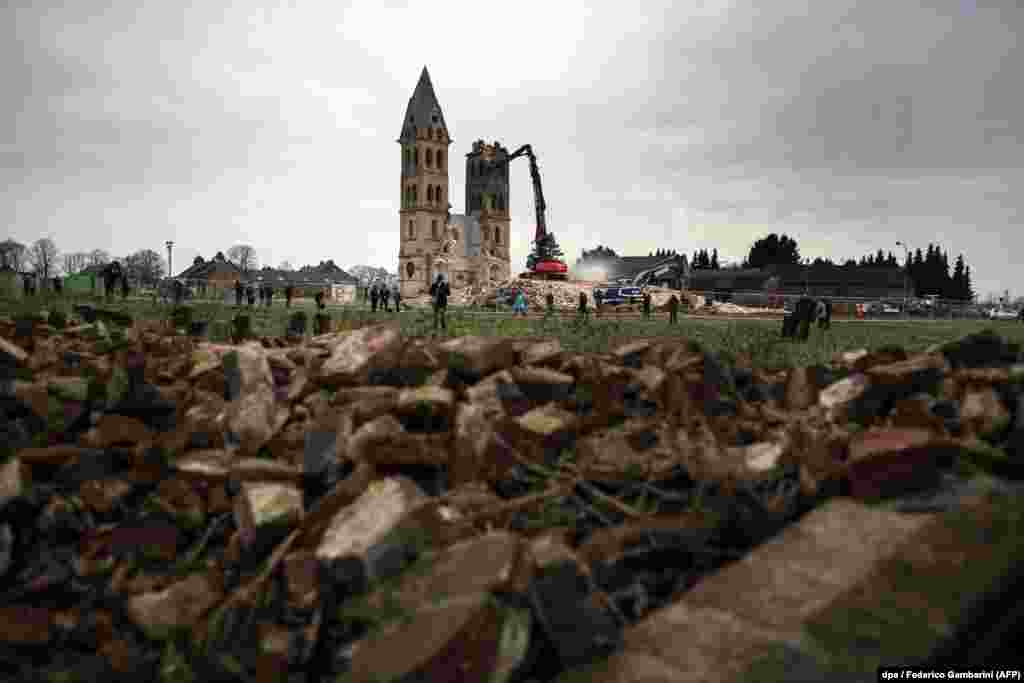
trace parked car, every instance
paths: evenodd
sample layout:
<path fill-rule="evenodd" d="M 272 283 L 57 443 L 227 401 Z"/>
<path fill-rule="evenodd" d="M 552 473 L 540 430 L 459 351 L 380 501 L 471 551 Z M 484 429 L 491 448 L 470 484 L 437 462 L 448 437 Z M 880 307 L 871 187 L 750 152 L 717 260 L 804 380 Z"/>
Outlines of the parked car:
<path fill-rule="evenodd" d="M 991 320 L 1013 320 L 1018 318 L 1018 313 L 1010 309 L 998 307 L 993 307 L 987 311 L 987 317 Z"/>

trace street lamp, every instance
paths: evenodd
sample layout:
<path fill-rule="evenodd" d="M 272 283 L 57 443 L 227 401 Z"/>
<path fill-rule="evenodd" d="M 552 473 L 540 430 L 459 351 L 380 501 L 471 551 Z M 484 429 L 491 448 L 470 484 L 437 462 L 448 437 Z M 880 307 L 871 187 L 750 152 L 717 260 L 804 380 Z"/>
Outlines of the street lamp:
<path fill-rule="evenodd" d="M 909 271 L 909 253 L 908 246 L 901 241 L 897 241 L 895 245 L 903 247 L 905 253 L 904 270 L 904 315 L 906 318 L 909 314 L 908 307 Z"/>
<path fill-rule="evenodd" d="M 168 240 L 165 244 L 167 249 L 168 255 L 168 277 L 171 278 L 173 277 L 172 257 L 172 252 L 174 241 Z"/>

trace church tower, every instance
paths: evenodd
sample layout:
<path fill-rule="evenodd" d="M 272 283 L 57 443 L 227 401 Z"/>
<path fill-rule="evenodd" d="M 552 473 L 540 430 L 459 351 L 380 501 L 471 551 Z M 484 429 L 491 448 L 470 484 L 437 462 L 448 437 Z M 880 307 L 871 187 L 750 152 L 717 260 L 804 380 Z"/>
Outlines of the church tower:
<path fill-rule="evenodd" d="M 428 288 L 434 268 L 431 257 L 442 247 L 451 206 L 449 202 L 449 162 L 448 149 L 452 142 L 426 67 L 424 67 L 406 110 L 398 142 L 401 146 L 399 279 L 403 297 L 413 297 Z"/>

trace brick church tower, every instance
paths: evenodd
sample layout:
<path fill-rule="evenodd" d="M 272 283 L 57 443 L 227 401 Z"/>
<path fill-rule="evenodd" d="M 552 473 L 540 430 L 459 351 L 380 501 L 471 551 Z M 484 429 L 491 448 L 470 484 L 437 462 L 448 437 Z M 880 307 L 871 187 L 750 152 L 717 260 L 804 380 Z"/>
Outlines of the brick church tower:
<path fill-rule="evenodd" d="M 400 232 L 399 275 L 403 296 L 412 296 L 428 287 L 434 270 L 431 256 L 442 248 L 450 207 L 449 200 L 448 149 L 452 142 L 426 67 L 424 67 L 415 90 L 408 104 L 398 142 L 401 146 L 400 209 Z"/>

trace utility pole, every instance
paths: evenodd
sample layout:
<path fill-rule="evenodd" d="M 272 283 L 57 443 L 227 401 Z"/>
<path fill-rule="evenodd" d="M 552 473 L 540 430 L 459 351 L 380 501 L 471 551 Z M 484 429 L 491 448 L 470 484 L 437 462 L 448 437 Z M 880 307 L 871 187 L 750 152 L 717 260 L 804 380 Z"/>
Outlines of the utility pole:
<path fill-rule="evenodd" d="M 170 240 L 165 242 L 167 250 L 168 256 L 168 278 L 173 278 L 172 253 L 174 242 Z"/>
<path fill-rule="evenodd" d="M 909 316 L 908 307 L 909 267 L 909 251 L 907 245 L 901 241 L 897 241 L 895 245 L 903 247 L 905 253 L 904 270 L 904 317 Z"/>

